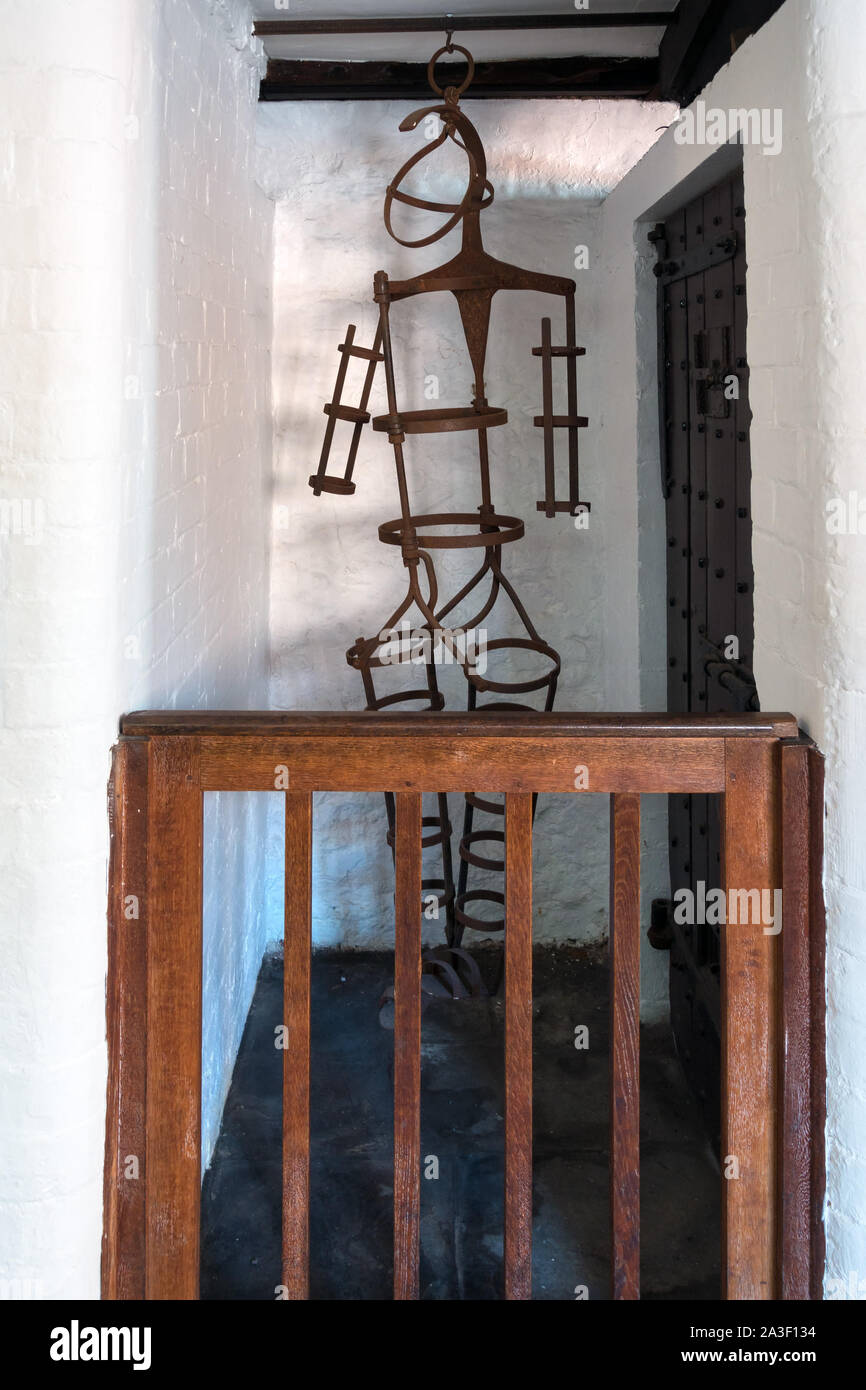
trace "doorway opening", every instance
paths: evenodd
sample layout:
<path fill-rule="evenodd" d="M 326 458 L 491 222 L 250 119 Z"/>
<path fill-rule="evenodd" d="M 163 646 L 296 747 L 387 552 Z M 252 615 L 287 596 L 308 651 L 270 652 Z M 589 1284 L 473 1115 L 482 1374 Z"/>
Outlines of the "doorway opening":
<path fill-rule="evenodd" d="M 649 233 L 657 251 L 661 474 L 666 513 L 667 707 L 672 714 L 734 714 L 761 709 L 752 666 L 754 634 L 749 379 L 747 355 L 746 226 L 742 165 L 668 216 Z M 718 1154 L 720 1139 L 720 938 L 717 924 L 681 922 L 676 906 L 684 889 L 698 902 L 722 884 L 721 827 L 717 797 L 673 795 L 669 801 L 669 855 L 672 900 L 657 916 L 657 940 L 670 947 L 671 1023 L 682 1068 L 703 1113 L 706 1132 Z"/>

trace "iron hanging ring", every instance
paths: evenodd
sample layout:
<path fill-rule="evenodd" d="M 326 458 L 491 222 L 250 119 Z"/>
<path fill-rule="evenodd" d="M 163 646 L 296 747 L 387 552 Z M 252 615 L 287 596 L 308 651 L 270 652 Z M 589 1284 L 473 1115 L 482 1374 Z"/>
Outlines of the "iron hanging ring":
<path fill-rule="evenodd" d="M 458 101 L 473 80 L 475 71 L 475 64 L 472 54 L 464 47 L 451 41 L 449 33 L 449 42 L 439 48 L 430 59 L 427 69 L 428 84 L 437 95 L 448 100 Z M 468 70 L 463 82 L 459 87 L 450 86 L 444 89 L 437 84 L 435 77 L 435 66 L 439 59 L 444 53 L 459 52 L 467 59 Z M 449 97 L 453 92 L 453 97 Z"/>

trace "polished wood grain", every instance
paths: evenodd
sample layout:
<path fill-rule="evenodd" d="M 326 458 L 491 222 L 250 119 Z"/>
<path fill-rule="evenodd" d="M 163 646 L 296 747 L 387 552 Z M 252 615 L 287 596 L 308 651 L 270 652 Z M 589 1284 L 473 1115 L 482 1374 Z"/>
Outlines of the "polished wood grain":
<path fill-rule="evenodd" d="M 137 711 L 123 716 L 120 729 L 124 734 L 154 737 L 228 734 L 234 738 L 256 735 L 307 738 L 326 734 L 362 738 L 369 734 L 378 738 L 405 735 L 416 738 L 433 733 L 456 738 L 481 733 L 493 737 L 517 732 L 523 737 L 549 738 L 562 736 L 640 738 L 667 736 L 679 739 L 698 738 L 757 737 L 797 738 L 798 724 L 790 713 L 746 713 L 731 715 L 502 711 L 419 711 L 410 715 L 398 712 L 274 711 L 169 711 Z"/>
<path fill-rule="evenodd" d="M 610 1198 L 612 1299 L 635 1300 L 640 1297 L 640 1167 L 639 1032 L 640 1010 L 640 796 L 632 794 L 621 794 L 611 797 L 610 840 Z"/>
<path fill-rule="evenodd" d="M 722 1177 L 723 1298 L 734 1300 L 765 1300 L 778 1298 L 777 1197 L 779 1070 L 779 937 L 767 934 L 762 923 L 729 923 L 722 930 L 722 1165 L 734 1176 Z M 782 886 L 779 847 L 779 747 L 772 741 L 749 742 L 731 739 L 726 744 L 727 783 L 723 806 L 723 883 L 728 891 L 776 889 Z"/>
<path fill-rule="evenodd" d="M 146 1172 L 147 1204 L 146 1295 L 148 1299 L 197 1299 L 199 1284 L 202 956 L 202 795 L 199 789 L 198 742 L 194 737 L 155 741 L 151 744 L 148 792 L 148 963 Z"/>
<path fill-rule="evenodd" d="M 312 874 L 312 798 L 309 793 L 288 792 L 285 797 L 284 971 L 284 1024 L 287 1030 L 287 1044 L 283 1056 L 283 1181 L 282 1204 L 282 1280 L 288 1300 L 303 1300 L 309 1297 L 310 1095 L 310 1009 Z"/>
<path fill-rule="evenodd" d="M 395 847 L 396 887 L 394 1023 L 394 1300 L 415 1300 L 419 1294 L 420 1214 L 420 1154 L 421 932 L 421 797 L 416 793 L 398 792 L 395 797 Z"/>
<path fill-rule="evenodd" d="M 290 788 L 300 791 L 438 791 L 444 786 L 493 793 L 512 791 L 576 794 L 633 791 L 652 793 L 722 792 L 724 785 L 724 745 L 722 739 L 574 737 L 471 736 L 457 739 L 447 734 L 392 735 L 385 728 L 378 738 L 334 734 L 286 739 L 277 738 L 203 737 L 201 770 L 203 790 L 274 790 L 278 768 L 288 768 Z M 575 766 L 588 768 L 589 787 L 575 790 Z M 424 756 L 418 757 L 419 742 L 423 737 Z"/>
<path fill-rule="evenodd" d="M 532 1277 L 532 832 L 532 795 L 525 793 L 507 793 L 505 799 L 505 1093 L 505 1198 L 504 1221 L 504 1283 L 506 1300 L 527 1300 L 531 1298 Z"/>
<path fill-rule="evenodd" d="M 109 786 L 109 814 L 108 969 L 106 991 L 109 1070 L 107 1088 L 102 1267 L 102 1299 L 139 1300 L 145 1297 L 146 1172 L 145 1155 L 147 996 L 147 788 L 149 743 L 144 739 L 125 738 L 114 748 Z"/>

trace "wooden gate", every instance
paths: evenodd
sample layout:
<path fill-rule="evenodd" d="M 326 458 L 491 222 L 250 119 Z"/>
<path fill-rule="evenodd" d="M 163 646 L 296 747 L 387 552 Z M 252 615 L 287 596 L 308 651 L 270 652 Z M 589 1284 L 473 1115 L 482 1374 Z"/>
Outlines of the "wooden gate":
<path fill-rule="evenodd" d="M 286 844 L 283 1143 L 283 1284 L 290 1299 L 308 1296 L 311 882 L 312 792 L 392 792 L 395 796 L 394 1297 L 419 1297 L 420 1122 L 421 796 L 426 792 L 504 793 L 506 882 L 505 1203 L 504 1296 L 516 1300 L 531 1297 L 532 1127 L 532 801 L 534 793 L 601 794 L 611 799 L 610 935 L 611 940 L 610 1169 L 612 1297 L 639 1298 L 640 1214 L 639 1090 L 640 804 L 641 794 L 719 795 L 723 808 L 724 882 L 729 894 L 784 891 L 784 930 L 778 935 L 753 918 L 722 931 L 723 1148 L 739 1174 L 721 1182 L 723 1298 L 808 1297 L 821 1261 L 819 1219 L 823 1166 L 820 1139 L 823 973 L 816 955 L 819 926 L 817 755 L 789 715 L 678 719 L 662 715 L 447 714 L 402 715 L 167 712 L 127 716 L 115 752 L 111 786 L 108 1018 L 109 1064 L 103 1288 L 105 1298 L 196 1299 L 199 1277 L 202 957 L 202 806 L 205 791 L 273 791 L 286 797 Z"/>

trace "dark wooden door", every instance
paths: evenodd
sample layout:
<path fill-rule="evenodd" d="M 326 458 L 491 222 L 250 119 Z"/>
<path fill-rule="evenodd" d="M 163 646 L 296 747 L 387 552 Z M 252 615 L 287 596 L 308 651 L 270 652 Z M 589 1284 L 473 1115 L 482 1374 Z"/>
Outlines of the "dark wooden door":
<path fill-rule="evenodd" d="M 743 179 L 741 170 L 667 219 L 652 235 L 658 251 L 662 467 L 667 516 L 668 707 L 671 712 L 718 713 L 759 708 L 753 675 L 753 579 L 751 544 L 749 372 L 746 357 L 746 257 Z M 670 914 L 672 1027 L 685 1074 L 702 1105 L 709 1134 L 717 1142 L 719 1107 L 719 928 L 701 923 L 680 923 Z M 700 883 L 707 891 L 720 885 L 720 827 L 717 797 L 671 797 L 669 822 L 672 893 L 688 887 L 700 901 Z"/>

